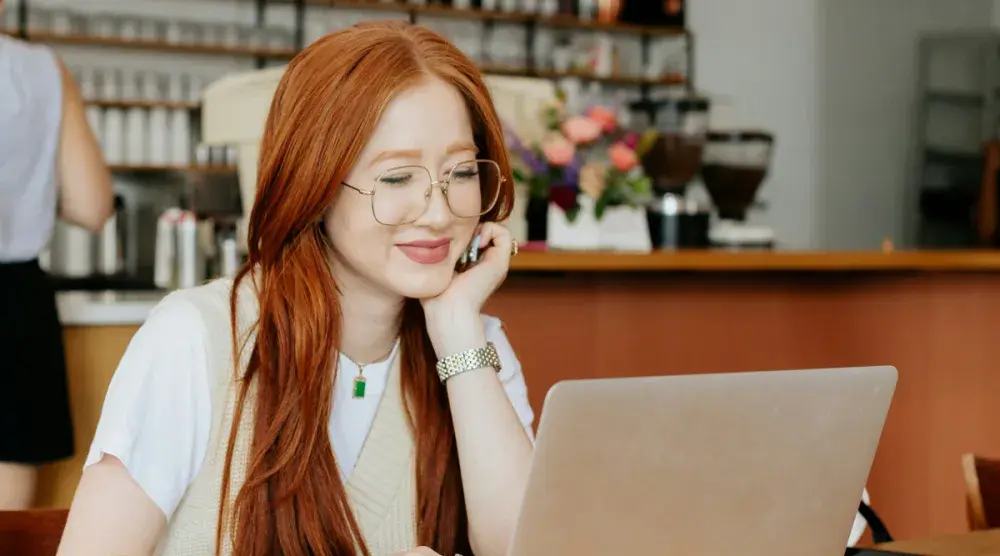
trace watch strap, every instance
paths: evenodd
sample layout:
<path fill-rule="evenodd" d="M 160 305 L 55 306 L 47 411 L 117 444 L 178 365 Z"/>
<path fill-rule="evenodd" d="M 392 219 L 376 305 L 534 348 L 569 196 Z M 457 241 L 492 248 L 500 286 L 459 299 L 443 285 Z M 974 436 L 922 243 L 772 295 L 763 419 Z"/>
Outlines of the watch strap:
<path fill-rule="evenodd" d="M 436 368 L 439 377 L 442 383 L 459 374 L 469 371 L 484 368 L 492 368 L 499 373 L 502 367 L 497 350 L 492 342 L 488 342 L 485 348 L 478 348 L 451 355 L 438 361 Z"/>

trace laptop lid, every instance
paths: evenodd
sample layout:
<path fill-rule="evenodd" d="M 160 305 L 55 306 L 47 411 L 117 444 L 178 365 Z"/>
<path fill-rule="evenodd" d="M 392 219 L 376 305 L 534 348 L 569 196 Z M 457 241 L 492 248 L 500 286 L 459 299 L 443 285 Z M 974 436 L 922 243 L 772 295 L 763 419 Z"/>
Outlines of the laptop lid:
<path fill-rule="evenodd" d="M 511 556 L 550 556 L 554 554 L 728 554 L 780 556 L 843 555 L 898 377 L 895 367 L 876 367 L 565 381 L 554 386 L 545 398 L 527 490 L 511 550 Z"/>

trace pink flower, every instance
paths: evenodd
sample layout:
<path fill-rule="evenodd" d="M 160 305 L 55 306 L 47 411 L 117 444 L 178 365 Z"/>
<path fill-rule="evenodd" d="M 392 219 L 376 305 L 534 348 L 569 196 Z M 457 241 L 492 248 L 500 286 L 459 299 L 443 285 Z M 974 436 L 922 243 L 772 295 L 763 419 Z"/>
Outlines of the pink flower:
<path fill-rule="evenodd" d="M 617 116 L 615 112 L 603 106 L 594 106 L 587 111 L 587 117 L 599 124 L 604 132 L 611 132 L 615 130 L 617 126 Z"/>
<path fill-rule="evenodd" d="M 584 144 L 589 143 L 599 138 L 602 132 L 601 124 L 589 118 L 581 116 L 575 116 L 566 120 L 561 127 L 563 133 L 573 144 Z"/>
<path fill-rule="evenodd" d="M 639 163 L 638 157 L 635 151 L 622 142 L 616 142 L 608 151 L 609 158 L 613 166 L 619 171 L 624 173 L 629 171 L 636 167 Z"/>
<path fill-rule="evenodd" d="M 575 146 L 570 142 L 562 138 L 554 138 L 543 143 L 541 147 L 543 154 L 550 165 L 557 167 L 563 167 L 567 166 L 572 162 L 575 155 Z"/>

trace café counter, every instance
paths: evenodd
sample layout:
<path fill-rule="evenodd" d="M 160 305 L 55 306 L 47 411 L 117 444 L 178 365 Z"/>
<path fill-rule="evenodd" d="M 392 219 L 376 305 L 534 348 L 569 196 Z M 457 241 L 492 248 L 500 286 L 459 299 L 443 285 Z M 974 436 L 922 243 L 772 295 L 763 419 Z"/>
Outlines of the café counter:
<path fill-rule="evenodd" d="M 523 366 L 536 416 L 549 386 L 562 379 L 894 364 L 901 377 L 868 483 L 873 505 L 896 538 L 928 537 L 965 531 L 961 453 L 1000 456 L 1000 349 L 1000 251 L 918 252 L 748 253 L 702 252 L 635 254 L 522 252 L 515 258 L 507 281 L 489 302 L 486 312 L 500 317 Z M 101 409 L 105 389 L 130 338 L 163 294 L 149 293 L 74 293 L 59 294 L 58 302 L 64 330 L 79 456 L 44 469 L 40 495 L 43 505 L 68 506 Z"/>

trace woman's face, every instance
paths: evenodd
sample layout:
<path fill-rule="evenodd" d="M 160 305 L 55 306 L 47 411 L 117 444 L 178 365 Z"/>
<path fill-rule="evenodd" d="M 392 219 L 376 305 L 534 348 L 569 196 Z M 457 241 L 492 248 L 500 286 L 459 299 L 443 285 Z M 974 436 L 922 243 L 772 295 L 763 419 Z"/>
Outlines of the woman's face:
<path fill-rule="evenodd" d="M 454 165 L 483 156 L 475 148 L 471 122 L 465 102 L 455 88 L 436 78 L 431 78 L 401 93 L 389 103 L 355 166 L 344 181 L 352 187 L 342 186 L 324 218 L 326 231 L 334 248 L 333 263 L 335 272 L 342 281 L 346 272 L 393 294 L 418 299 L 436 296 L 445 290 L 452 280 L 456 263 L 470 243 L 479 221 L 478 217 L 460 218 L 453 213 L 440 187 L 431 187 L 429 197 L 425 196 L 427 176 L 420 167 L 425 167 L 434 182 L 446 179 Z M 356 191 L 351 187 L 366 191 L 375 191 L 374 197 Z"/>

